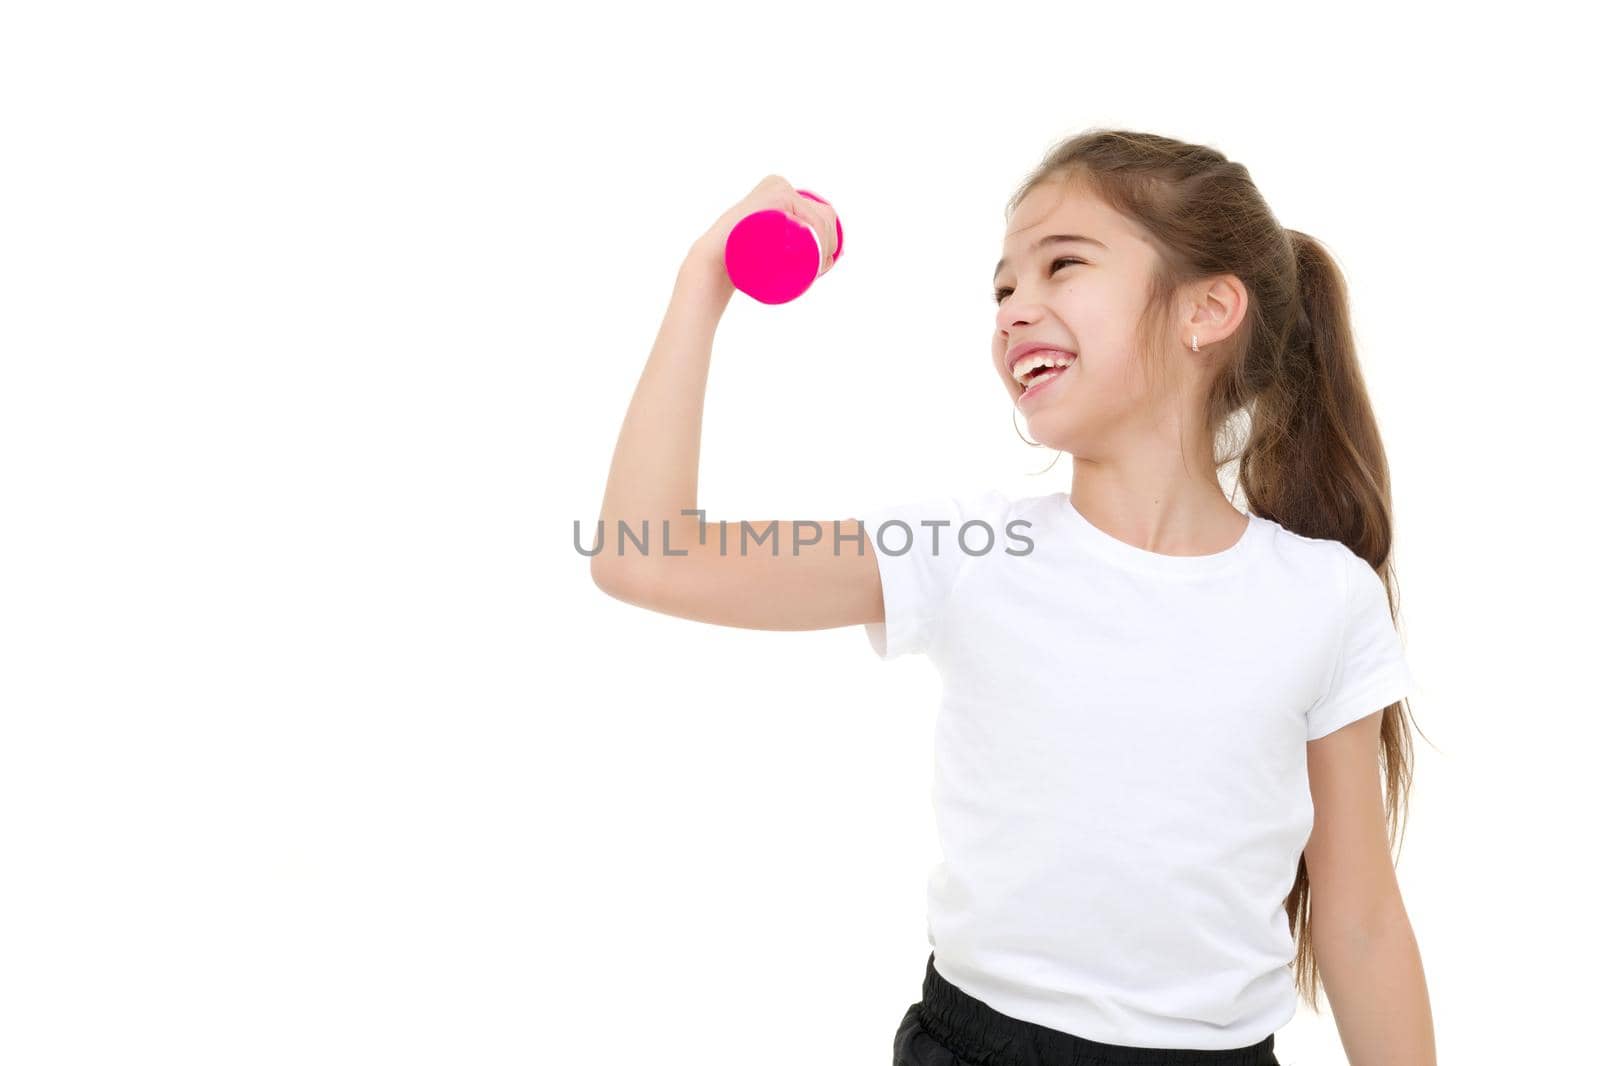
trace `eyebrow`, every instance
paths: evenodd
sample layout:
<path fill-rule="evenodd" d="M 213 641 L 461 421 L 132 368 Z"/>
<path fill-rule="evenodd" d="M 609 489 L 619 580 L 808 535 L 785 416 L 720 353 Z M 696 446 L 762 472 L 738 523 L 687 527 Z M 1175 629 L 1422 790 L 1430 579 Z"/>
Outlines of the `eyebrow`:
<path fill-rule="evenodd" d="M 1071 234 L 1055 234 L 1042 237 L 1034 244 L 1030 252 L 1034 252 L 1047 245 L 1074 242 L 1088 243 L 1106 250 L 1107 246 L 1101 242 L 1087 236 Z M 1007 259 L 1001 258 L 996 266 L 994 276 L 996 280 L 999 274 L 1007 264 Z"/>

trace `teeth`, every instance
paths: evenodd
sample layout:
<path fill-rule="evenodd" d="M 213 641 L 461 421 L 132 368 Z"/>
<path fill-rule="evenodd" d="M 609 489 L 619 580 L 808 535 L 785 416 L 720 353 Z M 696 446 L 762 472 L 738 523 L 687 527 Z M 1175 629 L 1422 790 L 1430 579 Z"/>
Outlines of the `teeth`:
<path fill-rule="evenodd" d="M 1013 376 L 1019 384 L 1023 384 L 1028 373 L 1040 367 L 1047 366 L 1051 367 L 1068 365 L 1075 360 L 1076 356 L 1050 352 L 1042 352 L 1026 356 L 1019 360 L 1012 369 Z"/>

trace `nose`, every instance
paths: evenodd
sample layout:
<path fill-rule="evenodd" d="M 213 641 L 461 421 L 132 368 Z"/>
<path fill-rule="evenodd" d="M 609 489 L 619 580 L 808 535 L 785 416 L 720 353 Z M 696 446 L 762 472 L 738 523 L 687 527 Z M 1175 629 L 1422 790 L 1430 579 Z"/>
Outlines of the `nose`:
<path fill-rule="evenodd" d="M 1037 320 L 1037 305 L 1026 303 L 1017 299 L 1016 294 L 1008 296 L 1006 302 L 997 308 L 995 320 L 997 330 L 1003 333 L 1009 330 L 1030 325 Z"/>
<path fill-rule="evenodd" d="M 1003 302 L 996 305 L 996 328 L 1003 330 L 1029 325 L 1036 321 L 1040 307 L 1039 302 L 1032 297 L 1031 292 L 1021 280 L 1006 294 Z"/>

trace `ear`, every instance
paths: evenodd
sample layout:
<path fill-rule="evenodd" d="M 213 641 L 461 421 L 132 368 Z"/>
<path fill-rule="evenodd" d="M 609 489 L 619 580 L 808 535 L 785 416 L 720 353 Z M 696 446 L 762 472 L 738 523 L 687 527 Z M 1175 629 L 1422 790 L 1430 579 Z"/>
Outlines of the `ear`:
<path fill-rule="evenodd" d="M 1199 346 L 1214 345 L 1226 340 L 1238 329 L 1248 309 L 1248 293 L 1242 282 L 1231 273 L 1211 278 L 1201 284 L 1189 305 L 1190 309 L 1185 325 L 1185 341 L 1197 336 Z"/>

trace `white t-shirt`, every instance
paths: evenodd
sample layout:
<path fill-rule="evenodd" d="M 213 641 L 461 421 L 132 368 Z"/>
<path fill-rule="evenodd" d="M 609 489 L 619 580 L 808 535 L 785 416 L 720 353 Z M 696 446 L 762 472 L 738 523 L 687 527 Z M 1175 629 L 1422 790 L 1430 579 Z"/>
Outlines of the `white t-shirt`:
<path fill-rule="evenodd" d="M 1103 1042 L 1143 1047 L 1222 1049 L 1251 1045 L 1294 1016 L 1293 943 L 1284 904 L 1313 824 L 1305 743 L 1399 700 L 1414 686 L 1377 572 L 1338 541 L 1305 537 L 1256 515 L 1232 548 L 1199 557 L 1145 552 L 1102 531 L 1076 511 L 1066 493 L 1014 499 L 994 490 L 968 497 L 928 499 L 869 510 L 862 519 L 873 542 L 884 591 L 885 621 L 865 628 L 880 658 L 925 652 L 942 676 L 942 698 L 935 729 L 934 811 L 943 857 L 928 880 L 928 936 L 938 973 L 1005 1015 Z"/>

